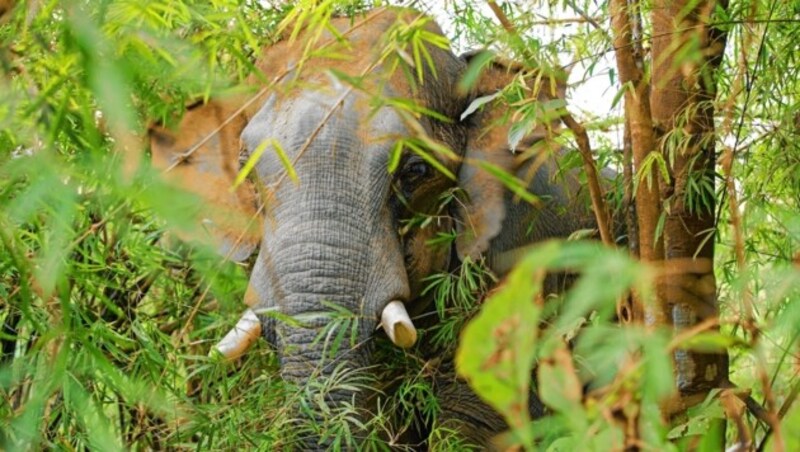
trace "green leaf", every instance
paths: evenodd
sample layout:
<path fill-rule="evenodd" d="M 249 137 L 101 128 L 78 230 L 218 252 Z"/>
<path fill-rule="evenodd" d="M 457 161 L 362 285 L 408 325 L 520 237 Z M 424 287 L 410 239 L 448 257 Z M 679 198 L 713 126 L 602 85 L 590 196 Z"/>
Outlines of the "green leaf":
<path fill-rule="evenodd" d="M 81 424 L 88 438 L 93 450 L 106 451 L 115 451 L 124 450 L 123 446 L 110 423 L 108 417 L 101 412 L 87 390 L 78 382 L 79 378 L 69 374 L 64 381 L 63 393 L 65 401 L 74 415 Z"/>
<path fill-rule="evenodd" d="M 458 373 L 465 378 L 478 395 L 504 416 L 509 425 L 523 438 L 526 444 L 531 444 L 531 433 L 525 428 L 530 420 L 528 410 L 528 396 L 530 388 L 531 372 L 536 354 L 535 348 L 540 310 L 535 301 L 541 290 L 546 267 L 557 257 L 560 248 L 557 242 L 545 242 L 531 251 L 510 274 L 504 286 L 485 302 L 479 314 L 464 328 L 456 356 L 456 365 Z"/>
<path fill-rule="evenodd" d="M 582 386 L 575 372 L 571 356 L 562 343 L 550 356 L 551 358 L 540 363 L 538 369 L 538 380 L 539 388 L 538 395 L 543 402 L 555 410 L 573 417 L 584 417 L 581 404 L 582 392 Z"/>
<path fill-rule="evenodd" d="M 295 184 L 299 183 L 298 177 L 289 158 L 280 144 L 277 139 L 270 139 L 262 142 L 251 154 L 245 164 L 237 175 L 231 188 L 231 191 L 235 190 L 245 180 L 265 151 L 270 144 L 275 151 L 281 163 L 284 167 L 289 177 Z"/>
<path fill-rule="evenodd" d="M 678 347 L 688 349 L 699 352 L 708 353 L 718 353 L 736 347 L 748 347 L 749 344 L 740 338 L 716 331 L 711 331 L 694 335 L 681 342 Z"/>
<path fill-rule="evenodd" d="M 467 164 L 475 164 L 499 180 L 518 197 L 531 204 L 536 206 L 541 205 L 541 199 L 532 193 L 529 192 L 525 183 L 519 179 L 493 164 L 482 160 L 480 160 L 473 162 L 467 162 Z"/>
<path fill-rule="evenodd" d="M 528 120 L 524 120 L 513 123 L 509 129 L 508 136 L 508 145 L 511 152 L 515 152 L 519 144 L 524 137 L 529 134 L 533 127 L 533 123 Z"/>
<path fill-rule="evenodd" d="M 611 104 L 610 108 L 616 108 L 619 102 L 624 96 L 625 92 L 629 90 L 633 93 L 633 86 L 632 82 L 628 81 L 629 82 L 625 82 L 615 94 Z"/>
<path fill-rule="evenodd" d="M 458 84 L 458 89 L 462 92 L 470 92 L 478 81 L 481 74 L 486 66 L 491 63 L 494 57 L 493 53 L 489 51 L 482 51 L 471 58 L 467 68 Z"/>
<path fill-rule="evenodd" d="M 397 140 L 393 145 L 390 154 L 389 162 L 387 166 L 388 173 L 394 173 L 397 169 L 401 160 L 403 148 L 404 148 L 404 140 Z"/>
<path fill-rule="evenodd" d="M 418 155 L 426 162 L 450 179 L 453 180 L 457 180 L 454 174 L 440 162 L 428 152 L 427 152 L 419 145 L 412 140 L 407 140 L 405 143 L 407 147 L 413 151 Z"/>
<path fill-rule="evenodd" d="M 655 403 L 671 393 L 674 389 L 673 367 L 672 358 L 669 354 L 664 352 L 668 345 L 668 341 L 663 334 L 653 333 L 644 337 L 642 341 L 642 347 L 644 355 L 644 360 L 643 365 L 644 369 L 643 382 L 641 389 L 641 393 L 646 402 Z"/>
<path fill-rule="evenodd" d="M 725 413 L 719 399 L 719 389 L 710 391 L 709 395 L 703 403 L 688 410 L 687 414 L 689 418 L 686 422 L 680 424 L 671 429 L 666 437 L 673 440 L 680 438 L 690 436 L 702 436 L 708 433 L 712 422 L 718 420 L 725 419 Z"/>
<path fill-rule="evenodd" d="M 617 299 L 625 294 L 637 279 L 646 279 L 639 263 L 631 259 L 625 254 L 615 250 L 604 249 L 595 243 L 578 242 L 572 247 L 565 247 L 566 251 L 560 260 L 565 268 L 580 269 L 582 275 L 566 295 L 563 310 L 555 321 L 555 334 L 561 335 L 570 330 L 575 323 L 581 319 L 588 318 L 592 311 L 598 311 L 608 313 L 612 312 Z"/>
<path fill-rule="evenodd" d="M 490 102 L 498 97 L 502 94 L 502 90 L 495 93 L 479 97 L 472 101 L 470 104 L 460 116 L 460 120 L 462 121 L 470 115 L 476 111 L 482 106 Z"/>
<path fill-rule="evenodd" d="M 299 180 L 291 161 L 278 141 L 273 139 L 272 144 L 274 149 L 286 171 L 289 177 L 295 184 L 299 184 Z"/>

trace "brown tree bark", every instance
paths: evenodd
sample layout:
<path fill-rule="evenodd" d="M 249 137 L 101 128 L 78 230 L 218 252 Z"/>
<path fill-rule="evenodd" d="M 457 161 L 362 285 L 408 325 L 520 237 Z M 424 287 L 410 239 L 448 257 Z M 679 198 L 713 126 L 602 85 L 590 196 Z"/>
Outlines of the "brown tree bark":
<path fill-rule="evenodd" d="M 670 178 L 661 185 L 661 198 L 666 208 L 663 236 L 664 244 L 664 276 L 660 279 L 658 290 L 662 311 L 668 313 L 676 333 L 719 315 L 713 267 L 715 228 L 715 173 L 714 124 L 715 72 L 719 66 L 725 46 L 725 35 L 709 25 L 716 4 L 715 0 L 659 0 L 654 2 L 651 18 L 653 27 L 652 50 L 652 83 L 650 101 L 653 125 L 660 149 L 668 165 Z M 727 353 L 702 353 L 680 350 L 675 353 L 676 378 L 681 397 L 680 403 L 665 411 L 680 411 L 697 400 L 702 400 L 710 389 L 722 386 L 727 379 L 728 371 Z M 708 187 L 707 192 L 698 192 L 695 187 Z M 701 46 L 693 52 L 689 50 L 699 42 Z"/>
<path fill-rule="evenodd" d="M 652 38 L 649 78 L 643 49 L 638 0 L 611 0 L 611 20 L 618 71 L 625 90 L 626 140 L 630 140 L 634 177 L 638 183 L 635 196 L 638 249 L 641 261 L 662 264 L 663 272 L 657 283 L 655 303 L 634 302 L 634 319 L 648 326 L 668 327 L 677 334 L 718 316 L 715 279 L 713 271 L 715 220 L 714 174 L 715 170 L 713 106 L 716 91 L 715 76 L 724 51 L 725 35 L 709 25 L 717 2 L 713 0 L 654 0 L 652 4 Z M 728 368 L 727 355 L 677 350 L 674 355 L 678 397 L 664 404 L 664 415 L 669 417 L 702 400 L 712 388 L 721 387 L 727 382 Z M 669 180 L 659 179 L 655 164 L 649 169 L 642 167 L 652 152 L 659 152 L 669 171 Z M 705 193 L 698 193 L 695 187 L 707 187 Z M 644 182 L 647 177 L 654 181 L 651 187 Z M 663 231 L 657 230 L 663 215 Z M 720 0 L 721 6 L 726 7 L 728 2 Z"/>
<path fill-rule="evenodd" d="M 661 211 L 660 188 L 661 183 L 655 164 L 646 172 L 643 167 L 649 154 L 656 150 L 656 145 L 649 102 L 650 94 L 650 83 L 645 77 L 643 55 L 640 37 L 635 35 L 634 30 L 639 29 L 633 25 L 639 22 L 638 11 L 629 7 L 627 0 L 611 0 L 611 19 L 618 72 L 625 91 L 625 121 L 631 144 L 634 173 L 633 178 L 651 180 L 650 185 L 646 182 L 639 182 L 635 192 L 635 200 L 638 236 L 634 243 L 638 243 L 638 254 L 641 260 L 647 262 L 663 261 L 663 246 L 656 233 Z M 635 295 L 633 309 L 633 319 L 642 320 L 649 325 L 663 325 L 669 323 L 669 313 L 662 310 L 659 303 L 646 304 Z"/>

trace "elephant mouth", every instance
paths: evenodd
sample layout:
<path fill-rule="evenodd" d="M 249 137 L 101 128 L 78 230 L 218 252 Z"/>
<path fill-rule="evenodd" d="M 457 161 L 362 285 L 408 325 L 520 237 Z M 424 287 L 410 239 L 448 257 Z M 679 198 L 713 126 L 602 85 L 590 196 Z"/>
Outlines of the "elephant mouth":
<path fill-rule="evenodd" d="M 262 333 L 262 323 L 254 311 L 248 308 L 233 328 L 215 346 L 211 353 L 220 355 L 226 359 L 235 359 L 244 355 Z M 403 302 L 397 299 L 386 304 L 382 310 L 379 321 L 379 325 L 394 344 L 404 349 L 412 347 L 416 343 L 417 335 L 416 328 L 407 311 Z"/>

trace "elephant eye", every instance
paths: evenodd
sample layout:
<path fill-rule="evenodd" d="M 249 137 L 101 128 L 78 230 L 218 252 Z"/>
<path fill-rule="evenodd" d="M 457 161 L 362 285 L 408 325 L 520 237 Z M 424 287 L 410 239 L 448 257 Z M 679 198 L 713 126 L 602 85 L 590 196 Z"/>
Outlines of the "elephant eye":
<path fill-rule="evenodd" d="M 428 175 L 430 171 L 430 166 L 422 160 L 411 161 L 404 166 L 400 175 L 401 179 L 405 182 L 413 182 Z"/>

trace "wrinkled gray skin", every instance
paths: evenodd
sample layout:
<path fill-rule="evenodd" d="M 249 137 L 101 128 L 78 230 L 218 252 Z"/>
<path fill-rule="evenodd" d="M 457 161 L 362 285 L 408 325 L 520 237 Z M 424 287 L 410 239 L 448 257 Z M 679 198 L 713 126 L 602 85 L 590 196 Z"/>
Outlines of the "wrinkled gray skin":
<path fill-rule="evenodd" d="M 377 319 L 382 307 L 391 300 L 409 300 L 410 293 L 403 265 L 403 255 L 398 241 L 387 241 L 385 237 L 397 233 L 389 206 L 391 178 L 386 169 L 390 143 L 368 144 L 359 139 L 357 129 L 361 124 L 345 119 L 359 117 L 352 96 L 348 96 L 336 118 L 323 126 L 313 143 L 300 159 L 296 153 L 341 95 L 343 86 L 332 94 L 305 93 L 277 108 L 273 95 L 244 130 L 241 138 L 248 150 L 254 150 L 265 140 L 278 139 L 294 164 L 300 184 L 282 184 L 277 188 L 272 213 L 273 221 L 267 223 L 251 284 L 258 294 L 261 306 L 275 304 L 283 314 L 298 316 L 324 310 L 323 302 L 330 302 L 362 314 L 368 319 Z M 303 385 L 305 378 L 314 373 L 322 361 L 321 347 L 310 347 L 325 319 L 308 321 L 310 328 L 291 328 L 279 323 L 277 338 L 283 377 Z M 389 109 L 379 114 L 369 127 L 371 134 L 382 135 L 404 128 L 397 116 Z M 269 186 L 271 175 L 282 174 L 282 164 L 274 153 L 267 153 L 258 162 L 257 173 Z M 354 366 L 367 365 L 366 356 L 354 354 L 348 358 Z M 375 327 L 374 322 L 363 322 L 360 337 L 367 337 Z M 337 394 L 343 398 L 349 398 L 350 394 Z"/>
<path fill-rule="evenodd" d="M 304 325 L 299 327 L 264 319 L 264 333 L 279 354 L 283 379 L 304 388 L 311 377 L 327 377 L 340 365 L 349 370 L 372 365 L 372 335 L 384 335 L 375 329 L 383 306 L 396 299 L 405 302 L 411 312 L 425 310 L 420 301 L 421 279 L 433 272 L 448 269 L 459 263 L 451 255 L 482 254 L 502 274 L 510 264 L 507 251 L 551 237 L 564 237 L 581 228 L 591 227 L 594 221 L 584 203 L 577 200 L 578 182 L 554 184 L 555 160 L 549 159 L 530 181 L 530 190 L 544 200 L 537 208 L 514 200 L 498 183 L 452 161 L 443 161 L 460 179 L 453 182 L 423 163 L 417 155 L 405 154 L 397 171 L 390 175 L 387 167 L 395 136 L 411 136 L 398 112 L 387 106 L 369 117 L 365 94 L 325 77 L 314 88 L 298 89 L 287 95 L 269 94 L 240 133 L 246 153 L 253 154 L 263 143 L 277 140 L 294 165 L 299 181 L 298 185 L 281 176 L 285 168 L 274 151 L 266 151 L 256 165 L 257 176 L 268 195 L 260 247 L 250 283 L 256 309 L 277 308 L 281 313 L 303 319 Z M 478 112 L 464 122 L 458 118 L 473 98 L 493 91 L 509 73 L 499 65 L 486 72 L 475 92 L 464 97 L 455 89 L 467 63 L 447 50 L 428 48 L 436 65 L 437 77 L 426 71 L 424 84 L 413 91 L 402 73 L 381 89 L 385 96 L 411 97 L 454 121 L 447 124 L 424 118 L 420 120 L 428 135 L 466 158 L 490 160 L 528 180 L 528 165 L 513 164 L 505 138 L 507 131 L 498 132 L 503 139 L 488 140 L 480 131 L 494 115 L 491 111 Z M 400 236 L 400 222 L 416 212 L 431 212 L 440 193 L 458 183 L 476 204 L 452 213 L 462 230 L 472 223 L 471 212 L 476 209 L 499 221 L 500 229 L 481 237 L 490 246 L 464 244 L 459 253 L 441 252 L 422 244 L 439 230 L 447 231 L 455 226 L 449 221 Z M 449 377 L 437 384 L 444 418 L 462 422 L 461 429 L 470 441 L 485 446 L 493 435 L 507 429 L 503 421 L 472 394 L 464 383 Z M 356 349 L 342 348 L 334 357 L 323 356 L 323 341 L 314 342 L 327 318 L 311 314 L 327 310 L 322 302 L 332 302 L 360 316 Z M 354 400 L 358 406 L 367 404 L 368 394 L 344 391 L 329 393 L 329 404 Z M 541 407 L 536 399 L 530 404 L 533 415 L 541 415 Z M 453 372 L 451 362 L 441 365 L 445 374 Z M 310 438 L 305 448 L 319 447 L 315 438 Z M 356 32 L 354 47 L 373 44 L 360 42 Z M 333 107 L 335 111 L 326 122 L 325 117 Z M 477 213 L 474 223 L 484 220 Z M 271 55 L 268 51 L 265 59 L 269 65 Z"/>

